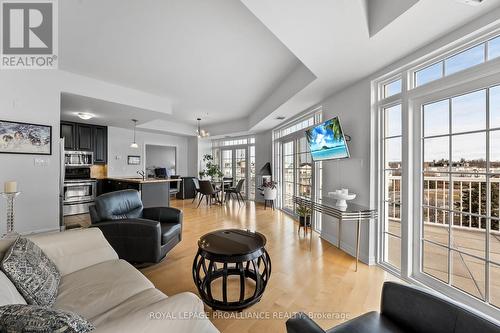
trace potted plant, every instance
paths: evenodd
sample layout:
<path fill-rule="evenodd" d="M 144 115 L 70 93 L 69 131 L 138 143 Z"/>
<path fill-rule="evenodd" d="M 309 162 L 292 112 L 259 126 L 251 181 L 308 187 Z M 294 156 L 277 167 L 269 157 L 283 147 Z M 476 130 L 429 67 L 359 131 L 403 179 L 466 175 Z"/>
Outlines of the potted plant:
<path fill-rule="evenodd" d="M 309 227 L 311 224 L 311 215 L 312 211 L 310 207 L 303 205 L 299 205 L 296 210 L 298 215 L 299 215 L 299 223 L 300 227 Z"/>
<path fill-rule="evenodd" d="M 263 191 L 264 199 L 267 200 L 272 201 L 270 200 L 275 200 L 277 196 L 277 182 L 271 181 L 267 181 L 263 183 Z"/>
<path fill-rule="evenodd" d="M 210 180 L 214 179 L 214 180 L 222 177 L 223 175 L 222 171 L 220 169 L 219 165 L 216 164 L 212 161 L 214 161 L 213 156 L 209 154 L 205 154 L 203 158 L 203 161 L 205 165 L 205 169 L 199 173 L 200 177 L 201 178 L 205 178 L 205 177 Z"/>

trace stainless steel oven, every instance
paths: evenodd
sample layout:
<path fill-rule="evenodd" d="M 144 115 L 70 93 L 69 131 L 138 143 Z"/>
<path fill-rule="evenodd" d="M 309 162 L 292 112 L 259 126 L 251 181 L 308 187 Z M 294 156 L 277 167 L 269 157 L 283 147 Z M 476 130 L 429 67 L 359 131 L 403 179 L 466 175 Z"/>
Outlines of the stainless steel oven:
<path fill-rule="evenodd" d="M 65 151 L 65 153 L 64 162 L 66 167 L 78 167 L 89 166 L 93 165 L 93 152 L 87 151 Z"/>
<path fill-rule="evenodd" d="M 84 180 L 73 179 L 64 181 L 63 198 L 63 216 L 87 213 L 89 211 L 88 206 L 93 205 L 96 195 L 96 180 L 86 179 Z"/>

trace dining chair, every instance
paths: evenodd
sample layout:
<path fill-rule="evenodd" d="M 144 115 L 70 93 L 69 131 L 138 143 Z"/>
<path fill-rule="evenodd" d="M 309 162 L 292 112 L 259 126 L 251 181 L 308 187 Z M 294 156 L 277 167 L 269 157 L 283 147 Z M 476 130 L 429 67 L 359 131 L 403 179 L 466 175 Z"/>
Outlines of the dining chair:
<path fill-rule="evenodd" d="M 225 191 L 233 187 L 234 178 L 232 177 L 223 177 L 223 183 L 224 189 Z"/>
<path fill-rule="evenodd" d="M 200 193 L 200 186 L 198 178 L 194 178 L 192 179 L 194 184 L 195 194 L 192 202 L 193 204 L 199 195 Z"/>
<path fill-rule="evenodd" d="M 179 191 L 179 187 L 180 183 L 178 182 L 171 182 L 170 185 L 170 195 L 176 195 Z M 180 179 L 180 176 L 178 175 L 172 175 L 171 174 L 170 179 Z"/>
<path fill-rule="evenodd" d="M 239 204 L 240 202 L 240 197 L 243 203 L 245 200 L 241 193 L 245 179 L 240 179 L 235 187 L 232 187 L 226 190 L 226 200 L 232 196 L 233 194 L 237 196 L 236 197 L 238 201 Z"/>
<path fill-rule="evenodd" d="M 199 182 L 199 192 L 201 196 L 197 206 L 198 208 L 200 204 L 204 197 L 206 200 L 207 205 L 211 206 L 212 202 L 213 197 L 214 198 L 218 201 L 219 200 L 218 195 L 219 194 L 220 190 L 214 188 L 214 187 L 210 181 L 206 180 L 202 180 L 200 181 Z"/>

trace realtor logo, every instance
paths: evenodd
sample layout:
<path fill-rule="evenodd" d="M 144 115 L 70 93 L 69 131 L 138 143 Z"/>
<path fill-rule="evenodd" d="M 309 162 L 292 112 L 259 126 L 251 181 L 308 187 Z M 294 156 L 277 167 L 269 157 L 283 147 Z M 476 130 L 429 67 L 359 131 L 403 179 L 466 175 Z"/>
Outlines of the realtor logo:
<path fill-rule="evenodd" d="M 0 67 L 3 69 L 46 69 L 57 68 L 57 39 L 55 35 L 57 30 L 56 19 L 56 3 L 50 0 L 42 1 L 33 0 L 29 2 L 6 0 L 0 0 L 2 12 L 2 41 L 1 60 Z"/>

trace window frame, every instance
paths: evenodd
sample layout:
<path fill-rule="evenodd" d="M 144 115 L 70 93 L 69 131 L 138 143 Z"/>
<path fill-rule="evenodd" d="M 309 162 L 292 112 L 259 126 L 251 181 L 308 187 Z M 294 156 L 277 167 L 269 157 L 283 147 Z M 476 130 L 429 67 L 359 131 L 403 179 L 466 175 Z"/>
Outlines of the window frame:
<path fill-rule="evenodd" d="M 455 41 L 459 46 L 448 46 L 443 49 L 439 49 L 429 55 L 426 60 L 417 61 L 417 65 L 411 65 L 408 70 L 409 90 L 416 89 L 426 86 L 440 80 L 460 74 L 467 71 L 472 71 L 488 63 L 497 61 L 500 57 L 497 57 L 492 59 L 488 59 L 488 55 L 489 41 L 494 39 L 500 36 L 500 28 L 496 28 L 478 37 Z M 481 63 L 456 72 L 451 74 L 446 75 L 445 64 L 446 60 L 471 49 L 484 43 L 484 61 Z M 425 69 L 438 63 L 442 63 L 442 75 L 440 79 L 433 80 L 421 85 L 416 86 L 416 73 L 421 70 Z"/>
<path fill-rule="evenodd" d="M 387 139 L 401 137 L 401 145 L 403 146 L 403 128 L 401 125 L 401 135 L 393 136 L 385 136 L 385 130 L 386 110 L 396 106 L 401 105 L 401 117 L 403 117 L 403 101 L 399 98 L 379 105 L 378 110 L 378 116 L 380 121 L 379 152 L 380 161 L 379 168 L 380 172 L 379 177 L 380 181 L 379 192 L 379 200 L 378 205 L 379 217 L 384 219 L 384 221 L 379 220 L 379 247 L 378 263 L 394 274 L 394 275 L 401 276 L 402 263 L 402 258 L 400 254 L 400 268 L 399 269 L 388 261 L 385 260 L 386 252 L 385 235 L 388 234 L 400 238 L 401 245 L 403 241 L 403 222 L 402 207 L 404 198 L 403 197 L 403 163 L 399 169 L 402 175 L 400 184 L 401 188 L 400 206 L 401 228 L 401 234 L 399 237 L 388 232 L 385 227 L 387 222 L 385 219 L 386 213 L 385 202 L 386 171 L 389 170 L 386 166 L 386 149 L 385 144 Z M 401 147 L 401 151 L 403 155 L 403 147 Z"/>
<path fill-rule="evenodd" d="M 421 141 L 421 106 L 423 102 L 449 98 L 453 95 L 461 95 L 470 91 L 498 85 L 500 81 L 500 56 L 477 65 L 441 78 L 420 86 L 415 86 L 414 75 L 415 71 L 422 69 L 468 49 L 482 42 L 486 43 L 500 35 L 500 23 L 486 31 L 475 32 L 413 61 L 392 70 L 371 81 L 372 97 L 371 113 L 373 134 L 372 155 L 371 161 L 374 168 L 371 172 L 375 189 L 370 193 L 381 213 L 381 198 L 384 178 L 382 164 L 383 150 L 381 137 L 383 128 L 381 109 L 394 102 L 400 100 L 402 104 L 402 130 L 403 134 L 402 167 L 402 192 L 401 219 L 407 219 L 407 223 L 402 223 L 401 268 L 399 272 L 382 261 L 381 221 L 377 219 L 376 230 L 377 264 L 387 271 L 411 283 L 431 288 L 469 306 L 473 309 L 500 321 L 500 312 L 498 308 L 477 299 L 456 288 L 440 283 L 436 283 L 436 279 L 420 272 L 420 222 L 421 214 L 420 207 L 423 197 L 421 164 L 423 159 Z M 381 98 L 381 87 L 399 74 L 402 78 L 402 93 L 386 98 Z M 486 46 L 485 53 L 489 52 Z"/>
<path fill-rule="evenodd" d="M 426 95 L 419 96 L 409 100 L 413 109 L 418 111 L 413 115 L 413 130 L 416 134 L 413 144 L 415 153 L 414 158 L 416 167 L 412 177 L 414 184 L 418 184 L 413 188 L 414 193 L 414 197 L 419 199 L 413 201 L 412 205 L 413 215 L 413 226 L 414 232 L 412 253 L 420 260 L 414 260 L 412 268 L 412 274 L 408 277 L 413 281 L 418 281 L 465 304 L 469 305 L 494 318 L 500 318 L 500 309 L 465 292 L 453 286 L 449 283 L 447 284 L 423 272 L 422 265 L 422 248 L 423 232 L 421 224 L 422 216 L 421 208 L 424 197 L 423 187 L 421 185 L 423 181 L 423 171 L 422 164 L 424 160 L 423 153 L 423 120 L 422 107 L 427 104 L 448 99 L 495 86 L 500 85 L 500 69 L 499 72 L 495 73 L 490 76 L 482 77 L 466 82 L 451 88 L 430 92 Z M 487 222 L 485 232 L 487 236 L 484 242 L 489 243 L 490 224 Z M 487 285 L 490 277 L 485 274 L 485 290 L 490 289 Z M 489 261 L 489 251 L 486 251 L 484 259 L 487 265 Z M 448 270 L 452 269 L 448 260 Z M 486 153 L 488 159 L 489 153 L 487 148 Z M 487 104 L 487 117 L 489 117 Z M 450 174 L 454 173 L 450 169 Z M 491 206 L 487 202 L 487 207 Z M 449 243 L 447 247 L 451 247 Z"/>

